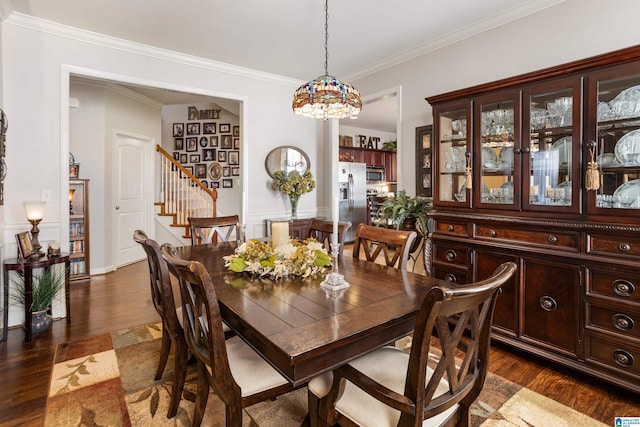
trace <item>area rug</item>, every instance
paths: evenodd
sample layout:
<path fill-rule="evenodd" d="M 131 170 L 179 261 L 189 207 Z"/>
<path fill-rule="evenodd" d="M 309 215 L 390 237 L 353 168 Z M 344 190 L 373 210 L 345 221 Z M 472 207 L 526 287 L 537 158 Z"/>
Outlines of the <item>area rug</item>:
<path fill-rule="evenodd" d="M 196 390 L 195 366 L 190 367 L 178 413 L 172 420 L 166 417 L 173 377 L 173 359 L 169 359 L 163 378 L 153 382 L 160 349 L 161 324 L 151 324 L 60 345 L 56 349 L 45 416 L 45 426 L 190 426 Z M 492 427 L 497 426 L 606 426 L 597 421 L 545 397 L 490 373 L 482 393 L 472 407 L 472 426 Z M 243 413 L 243 427 L 275 427 L 300 426 L 307 412 L 306 387 L 272 400 L 247 407 Z M 224 404 L 211 392 L 202 425 L 211 426 L 224 426 Z"/>

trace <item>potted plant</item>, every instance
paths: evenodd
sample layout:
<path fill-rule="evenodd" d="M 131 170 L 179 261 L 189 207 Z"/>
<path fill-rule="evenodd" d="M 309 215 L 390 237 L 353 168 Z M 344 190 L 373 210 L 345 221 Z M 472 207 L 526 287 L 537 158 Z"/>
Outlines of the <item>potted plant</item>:
<path fill-rule="evenodd" d="M 51 325 L 53 317 L 46 312 L 51 305 L 53 300 L 65 286 L 65 279 L 64 274 L 55 273 L 54 269 L 44 269 L 40 275 L 33 278 L 32 299 L 31 305 L 29 309 L 32 315 L 32 333 L 36 334 L 47 331 Z M 12 295 L 12 299 L 14 303 L 23 307 L 26 305 L 26 294 L 24 278 L 23 274 L 18 274 L 14 282 L 14 291 Z"/>
<path fill-rule="evenodd" d="M 379 218 L 386 224 L 392 224 L 397 229 L 417 230 L 419 234 L 424 235 L 427 233 L 427 213 L 432 207 L 432 199 L 421 197 L 409 197 L 405 190 L 401 190 L 395 198 L 387 198 L 382 204 L 378 212 Z"/>

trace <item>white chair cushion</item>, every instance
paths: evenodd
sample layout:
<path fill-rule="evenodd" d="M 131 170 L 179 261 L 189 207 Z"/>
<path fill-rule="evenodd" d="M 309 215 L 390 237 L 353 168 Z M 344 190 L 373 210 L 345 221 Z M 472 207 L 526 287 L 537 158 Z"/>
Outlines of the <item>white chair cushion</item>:
<path fill-rule="evenodd" d="M 359 371 L 399 394 L 403 394 L 409 357 L 408 353 L 395 347 L 387 346 L 374 351 L 354 360 L 349 364 Z M 343 395 L 336 401 L 336 410 L 360 426 L 396 426 L 400 416 L 400 412 L 378 401 L 351 383 L 347 381 Z M 331 373 L 326 373 L 313 379 L 308 386 L 310 391 L 320 398 L 324 397 L 329 391 L 333 377 Z M 441 424 L 458 409 L 457 405 L 444 412 L 423 422 L 423 426 L 436 426 Z M 443 379 L 440 383 L 435 393 L 436 397 L 448 390 L 448 382 Z M 427 378 L 434 371 L 427 369 Z"/>
<path fill-rule="evenodd" d="M 277 386 L 286 384 L 288 381 L 256 352 L 237 336 L 236 336 L 225 341 L 227 350 L 230 368 L 233 376 L 235 380 L 241 388 L 243 397 L 267 390 Z"/>

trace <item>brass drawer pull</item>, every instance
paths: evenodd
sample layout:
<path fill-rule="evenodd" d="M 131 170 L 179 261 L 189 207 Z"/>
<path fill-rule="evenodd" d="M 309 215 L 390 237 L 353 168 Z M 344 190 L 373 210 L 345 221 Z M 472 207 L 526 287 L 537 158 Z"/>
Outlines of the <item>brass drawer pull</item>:
<path fill-rule="evenodd" d="M 457 258 L 457 254 L 453 249 L 452 251 L 451 249 L 446 251 L 445 257 L 449 262 L 453 261 Z"/>
<path fill-rule="evenodd" d="M 633 319 L 626 315 L 618 313 L 612 316 L 612 322 L 616 329 L 626 332 L 631 331 L 634 327 L 634 323 Z"/>
<path fill-rule="evenodd" d="M 451 225 L 448 225 L 447 229 L 449 232 L 453 232 L 455 229 L 455 227 L 454 226 L 450 224 Z"/>
<path fill-rule="evenodd" d="M 454 274 L 450 273 L 447 273 L 445 276 L 445 281 L 453 283 L 457 283 L 457 278 Z"/>
<path fill-rule="evenodd" d="M 540 298 L 539 302 L 542 309 L 549 312 L 553 311 L 557 309 L 557 303 L 552 297 L 548 296 L 544 296 Z"/>
<path fill-rule="evenodd" d="M 495 237 L 497 236 L 497 232 L 494 230 L 489 230 L 488 235 L 491 237 Z"/>
<path fill-rule="evenodd" d="M 623 297 L 627 297 L 631 296 L 635 292 L 635 288 L 634 284 L 629 281 L 621 279 L 617 279 L 612 282 L 612 288 L 614 292 L 618 295 Z"/>
<path fill-rule="evenodd" d="M 631 246 L 629 244 L 625 243 L 622 243 L 618 245 L 618 247 L 619 251 L 623 252 L 627 252 L 631 250 Z"/>
<path fill-rule="evenodd" d="M 628 367 L 633 366 L 634 362 L 634 358 L 633 355 L 628 352 L 627 351 L 618 349 L 613 352 L 613 358 L 615 362 L 619 365 L 624 367 Z"/>
<path fill-rule="evenodd" d="M 547 237 L 547 241 L 550 243 L 557 243 L 558 241 L 558 237 L 554 235 L 550 235 Z"/>

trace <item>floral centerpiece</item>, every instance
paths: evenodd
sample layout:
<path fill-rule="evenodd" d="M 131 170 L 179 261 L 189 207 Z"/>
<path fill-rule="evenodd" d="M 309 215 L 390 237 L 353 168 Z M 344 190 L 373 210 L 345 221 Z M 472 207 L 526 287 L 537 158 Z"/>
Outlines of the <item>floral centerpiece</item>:
<path fill-rule="evenodd" d="M 331 265 L 331 259 L 322 244 L 313 238 L 302 241 L 293 240 L 288 243 L 279 245 L 274 249 L 267 243 L 256 240 L 249 240 L 238 247 L 232 255 L 224 256 L 225 266 L 235 272 L 246 272 L 261 276 L 266 276 L 277 279 L 292 275 L 306 277 L 322 273 Z"/>
<path fill-rule="evenodd" d="M 315 187 L 316 183 L 311 172 L 307 169 L 302 175 L 297 171 L 292 171 L 288 173 L 283 170 L 274 171 L 274 178 L 272 182 L 272 188 L 285 194 L 289 197 L 291 203 L 292 217 L 296 218 L 298 200 L 301 195 L 312 191 Z"/>

